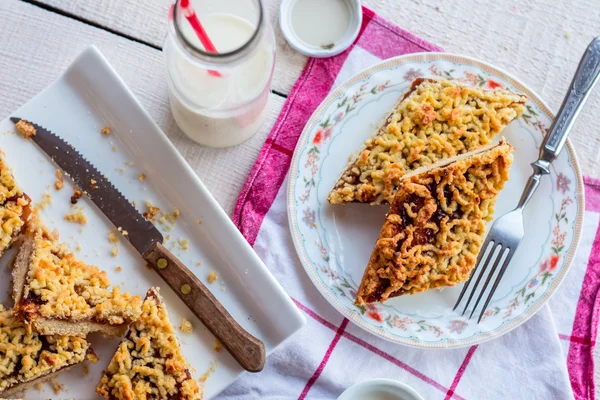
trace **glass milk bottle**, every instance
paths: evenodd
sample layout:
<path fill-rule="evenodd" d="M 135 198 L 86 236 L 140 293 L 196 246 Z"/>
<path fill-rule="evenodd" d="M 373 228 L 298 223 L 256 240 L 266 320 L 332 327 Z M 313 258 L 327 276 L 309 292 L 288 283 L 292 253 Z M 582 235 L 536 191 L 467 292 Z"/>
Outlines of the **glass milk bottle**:
<path fill-rule="evenodd" d="M 169 18 L 169 29 L 163 49 L 167 68 L 169 97 L 173 117 L 181 129 L 193 140 L 200 144 L 213 147 L 226 147 L 241 143 L 256 133 L 263 123 L 268 113 L 268 102 L 275 61 L 275 39 L 261 0 L 175 0 Z M 203 45 L 190 21 L 194 12 L 217 52 L 207 50 Z"/>

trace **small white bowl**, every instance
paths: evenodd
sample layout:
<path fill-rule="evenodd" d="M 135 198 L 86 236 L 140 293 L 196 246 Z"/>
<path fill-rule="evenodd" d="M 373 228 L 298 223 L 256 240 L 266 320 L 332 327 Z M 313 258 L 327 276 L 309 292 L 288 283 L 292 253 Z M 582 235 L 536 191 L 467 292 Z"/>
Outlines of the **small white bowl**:
<path fill-rule="evenodd" d="M 294 6 L 298 0 L 282 0 L 280 7 L 280 15 L 279 20 L 281 29 L 284 36 L 292 48 L 301 53 L 308 56 L 318 58 L 332 57 L 344 51 L 351 46 L 358 35 L 362 24 L 362 9 L 360 0 L 343 0 L 348 6 L 350 19 L 348 28 L 341 40 L 339 40 L 330 48 L 326 48 L 309 44 L 302 40 L 296 33 L 293 27 L 292 20 L 292 11 Z M 321 0 L 325 2 L 331 0 Z"/>
<path fill-rule="evenodd" d="M 399 381 L 388 379 L 373 379 L 356 384 L 347 389 L 339 396 L 337 400 L 357 400 L 362 399 L 365 395 L 377 393 L 386 393 L 390 399 L 395 398 L 391 396 L 396 396 L 398 400 L 425 400 L 422 396 L 411 387 Z"/>

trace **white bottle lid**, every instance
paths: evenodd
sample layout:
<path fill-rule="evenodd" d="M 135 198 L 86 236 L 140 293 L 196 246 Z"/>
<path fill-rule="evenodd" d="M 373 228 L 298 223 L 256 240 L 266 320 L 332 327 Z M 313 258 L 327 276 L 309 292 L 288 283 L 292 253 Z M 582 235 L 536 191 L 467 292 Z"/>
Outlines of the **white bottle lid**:
<path fill-rule="evenodd" d="M 362 11 L 360 0 L 283 0 L 280 7 L 280 26 L 283 34 L 290 46 L 299 52 L 308 56 L 319 58 L 335 56 L 350 47 L 358 35 L 362 22 Z"/>

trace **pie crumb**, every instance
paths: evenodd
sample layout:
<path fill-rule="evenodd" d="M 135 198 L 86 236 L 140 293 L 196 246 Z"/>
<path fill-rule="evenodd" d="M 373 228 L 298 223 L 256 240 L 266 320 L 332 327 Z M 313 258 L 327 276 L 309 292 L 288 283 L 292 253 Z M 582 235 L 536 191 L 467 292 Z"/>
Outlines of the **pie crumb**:
<path fill-rule="evenodd" d="M 203 223 L 201 222 L 203 221 L 199 220 L 197 222 L 199 225 Z"/>
<path fill-rule="evenodd" d="M 94 179 L 90 179 L 90 188 L 93 189 L 97 189 L 97 181 Z"/>
<path fill-rule="evenodd" d="M 148 264 L 146 264 L 145 267 L 146 269 L 151 270 L 152 270 L 152 267 Z"/>
<path fill-rule="evenodd" d="M 210 272 L 208 276 L 208 279 L 209 283 L 213 283 L 218 279 L 218 275 L 214 272 Z"/>
<path fill-rule="evenodd" d="M 117 150 L 116 146 L 113 145 L 111 149 L 113 152 L 116 152 Z"/>
<path fill-rule="evenodd" d="M 51 381 L 53 389 L 55 394 L 60 394 L 63 388 L 63 385 L 59 384 L 56 380 L 52 379 Z"/>
<path fill-rule="evenodd" d="M 160 211 L 160 208 L 153 205 L 150 201 L 146 201 L 146 205 L 147 211 L 143 213 L 143 217 L 148 220 L 151 221 L 155 221 L 155 220 L 157 216 Z"/>
<path fill-rule="evenodd" d="M 36 131 L 32 124 L 24 120 L 20 120 L 15 126 L 18 132 L 26 139 L 36 135 Z"/>
<path fill-rule="evenodd" d="M 173 218 L 178 218 L 180 214 L 180 211 L 177 209 L 176 208 L 173 212 Z"/>
<path fill-rule="evenodd" d="M 36 390 L 41 391 L 43 387 L 41 383 L 36 383 L 34 387 Z"/>
<path fill-rule="evenodd" d="M 48 192 L 44 192 L 42 199 L 35 205 L 40 209 L 46 209 L 51 203 L 52 205 L 52 197 L 50 193 Z"/>
<path fill-rule="evenodd" d="M 128 232 L 121 227 L 118 227 L 117 229 L 123 236 L 127 236 L 128 234 Z"/>
<path fill-rule="evenodd" d="M 101 133 L 106 136 L 109 136 L 111 133 L 111 129 L 109 127 L 105 127 L 101 129 Z"/>
<path fill-rule="evenodd" d="M 119 239 L 115 232 L 110 232 L 108 236 L 108 239 L 110 243 L 114 244 L 119 242 Z"/>
<path fill-rule="evenodd" d="M 82 246 L 79 244 L 77 245 L 75 250 L 78 252 L 80 252 L 82 250 Z"/>
<path fill-rule="evenodd" d="M 74 211 L 71 213 L 65 215 L 64 218 L 65 221 L 76 223 L 83 225 L 87 225 L 87 218 L 82 208 L 78 208 L 74 207 Z"/>
<path fill-rule="evenodd" d="M 57 191 L 62 189 L 64 185 L 63 175 L 61 170 L 60 169 L 56 169 L 56 179 L 54 184 L 55 188 Z"/>
<path fill-rule="evenodd" d="M 114 247 L 111 251 L 111 253 L 112 257 L 116 257 L 118 254 L 118 247 Z"/>
<path fill-rule="evenodd" d="M 181 249 L 185 251 L 189 249 L 189 240 L 185 239 L 179 239 L 179 245 Z"/>
<path fill-rule="evenodd" d="M 122 270 L 123 269 L 119 266 L 118 265 L 115 269 L 116 272 L 121 272 Z"/>
<path fill-rule="evenodd" d="M 214 351 L 218 353 L 219 352 L 220 352 L 222 348 L 222 344 L 216 337 L 214 340 Z"/>
<path fill-rule="evenodd" d="M 199 379 L 200 382 L 204 383 L 209 378 L 212 373 L 216 371 L 217 363 L 217 361 L 216 360 L 212 360 L 209 368 Z"/>
<path fill-rule="evenodd" d="M 182 320 L 180 328 L 181 331 L 185 333 L 190 333 L 193 331 L 193 327 L 190 321 L 184 317 Z"/>
<path fill-rule="evenodd" d="M 78 200 L 82 197 L 82 193 L 78 188 L 74 188 L 74 190 L 73 194 L 70 199 L 72 205 L 73 204 L 77 204 Z"/>
<path fill-rule="evenodd" d="M 199 260 L 196 264 L 196 266 L 200 267 L 202 264 Z"/>
<path fill-rule="evenodd" d="M 84 376 L 88 374 L 89 372 L 89 366 L 88 364 L 84 364 L 82 370 L 82 372 Z"/>
<path fill-rule="evenodd" d="M 93 363 L 97 363 L 99 361 L 99 357 L 93 351 L 89 353 L 88 353 L 86 357 L 87 360 Z"/>
<path fill-rule="evenodd" d="M 143 182 L 145 181 L 146 177 L 144 173 L 140 173 L 139 178 L 140 181 Z"/>

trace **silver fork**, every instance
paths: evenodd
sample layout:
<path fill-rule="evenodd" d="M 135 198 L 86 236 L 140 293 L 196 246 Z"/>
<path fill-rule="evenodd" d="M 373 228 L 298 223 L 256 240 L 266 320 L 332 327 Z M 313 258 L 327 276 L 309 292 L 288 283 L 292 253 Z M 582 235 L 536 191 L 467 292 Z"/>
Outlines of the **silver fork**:
<path fill-rule="evenodd" d="M 482 269 L 475 280 L 475 284 L 469 295 L 461 315 L 464 315 L 470 303 L 478 289 L 489 265 L 492 265 L 470 315 L 469 320 L 474 314 L 499 265 L 500 269 L 495 279 L 479 315 L 478 322 L 480 322 L 512 258 L 524 236 L 523 210 L 539 185 L 542 176 L 550 173 L 550 165 L 556 158 L 562 149 L 575 119 L 600 76 L 600 37 L 596 37 L 588 46 L 580 62 L 565 98 L 558 113 L 542 143 L 538 160 L 531 164 L 533 173 L 528 180 L 517 207 L 512 211 L 498 218 L 493 224 L 483 244 L 474 269 L 469 280 L 465 283 L 453 311 L 458 307 L 475 277 L 477 270 Z"/>

